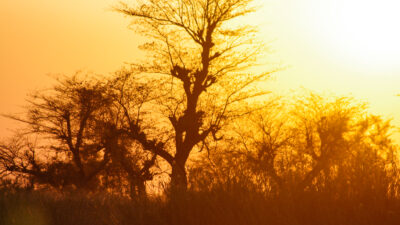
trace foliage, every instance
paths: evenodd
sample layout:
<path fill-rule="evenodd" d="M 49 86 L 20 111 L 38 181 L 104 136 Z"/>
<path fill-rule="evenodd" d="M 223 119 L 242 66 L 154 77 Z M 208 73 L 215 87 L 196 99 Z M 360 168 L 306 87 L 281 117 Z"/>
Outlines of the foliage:
<path fill-rule="evenodd" d="M 119 104 L 122 99 L 118 94 L 116 82 L 101 82 L 93 78 L 82 78 L 77 75 L 70 78 L 60 79 L 58 84 L 46 93 L 32 95 L 28 103 L 26 115 L 22 117 L 8 116 L 27 125 L 25 134 L 17 135 L 16 139 L 2 145 L 0 161 L 2 165 L 1 169 L 4 174 L 19 177 L 26 177 L 34 186 L 34 183 L 48 185 L 61 190 L 74 189 L 92 191 L 101 190 L 116 191 L 123 193 L 130 193 L 132 197 L 145 194 L 145 181 L 152 179 L 151 168 L 155 163 L 155 155 L 149 156 L 141 152 L 142 147 L 133 140 L 120 128 L 122 122 L 120 117 L 125 113 Z M 136 88 L 135 96 L 141 94 L 146 95 L 146 89 L 142 89 L 142 93 Z M 130 100 L 129 106 L 136 107 L 140 103 Z M 129 113 L 135 113 L 134 108 L 129 108 Z M 36 144 L 31 142 L 32 137 L 36 139 Z"/>
<path fill-rule="evenodd" d="M 150 37 L 151 41 L 142 47 L 151 52 L 148 62 L 134 67 L 135 70 L 149 75 L 150 78 L 159 78 L 159 91 L 163 93 L 159 101 L 159 112 L 167 118 L 169 123 L 161 133 L 168 133 L 172 140 L 167 144 L 164 139 L 156 141 L 165 148 L 148 149 L 165 160 L 171 167 L 171 182 L 172 186 L 185 189 L 187 185 L 186 165 L 192 151 L 200 144 L 207 142 L 207 138 L 219 139 L 218 133 L 230 120 L 249 112 L 242 105 L 257 96 L 265 94 L 265 92 L 255 89 L 256 82 L 266 79 L 275 70 L 259 73 L 245 71 L 255 64 L 256 56 L 260 51 L 259 47 L 251 42 L 254 40 L 253 31 L 248 25 L 238 26 L 230 22 L 253 11 L 250 0 L 243 1 L 231 0 L 212 0 L 190 1 L 181 0 L 169 1 L 164 0 L 158 1 L 149 0 L 137 2 L 131 6 L 121 3 L 116 10 L 135 19 L 134 23 L 141 33 Z"/>
<path fill-rule="evenodd" d="M 390 136 L 393 129 L 390 122 L 366 113 L 364 104 L 360 104 L 349 98 L 339 98 L 327 99 L 312 93 L 293 102 L 293 106 L 283 106 L 285 101 L 273 99 L 271 102 L 267 102 L 262 110 L 255 112 L 236 124 L 236 133 L 231 140 L 227 141 L 219 154 L 208 153 L 196 162 L 190 170 L 191 183 L 194 188 L 207 189 L 222 185 L 243 184 L 256 190 L 262 191 L 266 194 L 292 194 L 305 191 L 327 192 L 334 196 L 344 196 L 350 198 L 367 198 L 389 196 L 398 196 L 398 162 L 397 148 Z"/>

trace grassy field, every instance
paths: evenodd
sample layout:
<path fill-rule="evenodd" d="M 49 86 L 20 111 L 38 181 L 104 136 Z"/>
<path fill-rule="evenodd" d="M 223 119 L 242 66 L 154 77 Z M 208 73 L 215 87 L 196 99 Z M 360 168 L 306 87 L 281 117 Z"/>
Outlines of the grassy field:
<path fill-rule="evenodd" d="M 171 196 L 167 198 L 158 197 L 134 201 L 120 197 L 105 195 L 85 195 L 76 193 L 64 195 L 45 192 L 2 192 L 0 196 L 0 224 L 11 225 L 237 225 L 267 224 L 276 225 L 366 225 L 400 225 L 400 201 L 394 200 L 372 198 L 368 199 L 337 199 L 325 196 L 321 194 L 304 193 L 293 196 L 269 198 L 258 194 L 242 191 L 227 192 L 223 191 L 213 191 L 205 193 L 193 192 Z"/>

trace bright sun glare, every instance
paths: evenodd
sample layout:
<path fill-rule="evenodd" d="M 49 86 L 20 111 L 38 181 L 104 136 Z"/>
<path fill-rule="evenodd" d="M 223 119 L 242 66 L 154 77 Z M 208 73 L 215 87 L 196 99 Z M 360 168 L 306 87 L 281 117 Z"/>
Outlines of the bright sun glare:
<path fill-rule="evenodd" d="M 323 19 L 319 22 L 323 31 L 324 35 L 326 35 L 325 39 L 338 54 L 341 57 L 349 63 L 354 63 L 367 65 L 381 69 L 396 66 L 400 60 L 400 31 L 399 27 L 400 19 L 400 1 L 396 0 L 335 0 L 326 5 L 326 1 L 320 1 L 318 4 L 329 11 L 324 10 L 324 15 L 320 15 Z"/>

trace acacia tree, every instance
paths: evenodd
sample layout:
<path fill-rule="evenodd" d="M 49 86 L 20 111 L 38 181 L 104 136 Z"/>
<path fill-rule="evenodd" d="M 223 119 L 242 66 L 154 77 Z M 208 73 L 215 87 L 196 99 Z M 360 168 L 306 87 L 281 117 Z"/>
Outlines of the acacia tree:
<path fill-rule="evenodd" d="M 303 190 L 311 185 L 314 179 L 319 176 L 322 171 L 326 177 L 329 177 L 330 171 L 334 165 L 348 157 L 348 153 L 352 147 L 351 143 L 356 135 L 355 130 L 362 119 L 362 116 L 365 112 L 365 106 L 361 104 L 357 104 L 351 98 L 341 97 L 342 98 L 327 99 L 312 93 L 308 97 L 298 100 L 293 113 L 296 120 L 296 127 L 294 130 L 297 134 L 294 144 L 297 148 L 297 151 L 306 165 L 304 175 L 300 182 L 296 186 L 298 190 Z"/>
<path fill-rule="evenodd" d="M 191 185 L 195 188 L 199 187 L 203 189 L 219 187 L 228 187 L 232 184 L 243 186 L 249 190 L 264 191 L 269 194 L 294 193 L 310 190 L 321 192 L 328 192 L 337 196 L 351 197 L 382 196 L 392 197 L 398 195 L 398 165 L 397 148 L 391 139 L 390 134 L 392 127 L 390 122 L 366 113 L 364 105 L 358 103 L 350 98 L 337 98 L 329 99 L 313 94 L 298 99 L 292 106 L 284 106 L 283 102 L 275 99 L 266 103 L 264 108 L 245 117 L 238 121 L 233 129 L 237 133 L 229 140 L 225 139 L 226 143 L 218 153 L 206 154 L 192 166 L 190 176 Z"/>
<path fill-rule="evenodd" d="M 290 188 L 295 191 L 301 191 L 313 185 L 313 182 L 322 172 L 325 177 L 330 177 L 331 168 L 339 162 L 347 157 L 351 147 L 350 144 L 353 141 L 355 133 L 354 131 L 361 119 L 360 117 L 363 113 L 363 106 L 355 103 L 349 98 L 336 98 L 329 100 L 312 93 L 310 95 L 303 98 L 298 99 L 290 113 L 283 114 L 276 116 L 267 111 L 262 114 L 257 114 L 252 123 L 256 126 L 255 134 L 250 142 L 253 144 L 254 148 L 247 156 L 256 173 L 260 174 L 264 174 L 272 179 L 277 185 L 280 190 L 286 190 Z"/>
<path fill-rule="evenodd" d="M 147 62 L 136 67 L 140 72 L 147 73 L 151 79 L 159 78 L 160 82 L 159 91 L 165 96 L 158 102 L 160 107 L 153 107 L 167 117 L 169 126 L 166 130 L 170 132 L 171 140 L 152 138 L 153 146 L 147 149 L 163 158 L 172 167 L 171 178 L 172 187 L 187 188 L 186 164 L 193 149 L 198 145 L 206 142 L 207 138 L 211 137 L 215 140 L 219 139 L 218 133 L 226 124 L 229 120 L 247 112 L 247 107 L 240 107 L 245 101 L 265 93 L 254 88 L 256 82 L 268 77 L 273 71 L 258 73 L 244 72 L 254 65 L 256 57 L 260 50 L 260 46 L 254 44 L 254 29 L 247 25 L 239 26 L 234 23 L 237 18 L 254 11 L 250 0 L 149 0 L 137 2 L 131 5 L 121 3 L 116 10 L 135 19 L 134 24 L 140 33 L 146 35 L 152 40 L 142 47 L 152 53 Z M 142 134 L 140 140 L 145 144 L 149 144 Z M 140 131 L 140 124 L 136 123 L 136 129 Z"/>
<path fill-rule="evenodd" d="M 395 154 L 396 150 L 390 137 L 391 126 L 389 121 L 385 121 L 376 116 L 367 114 L 363 104 L 358 104 L 350 98 L 338 98 L 328 99 L 314 94 L 296 100 L 292 110 L 276 107 L 271 108 L 269 103 L 265 109 L 251 115 L 244 121 L 249 129 L 241 128 L 238 132 L 241 143 L 241 151 L 246 158 L 241 163 L 246 164 L 253 172 L 252 176 L 257 177 L 259 182 L 274 190 L 281 191 L 302 191 L 308 189 L 315 189 L 320 191 L 326 189 L 336 189 L 341 194 L 350 193 L 361 193 L 360 186 L 376 187 L 380 188 L 381 193 L 388 192 L 391 187 L 390 193 L 395 193 L 396 189 L 394 184 L 397 165 Z M 371 190 L 363 192 L 372 194 Z M 359 185 L 364 182 L 370 185 Z"/>
<path fill-rule="evenodd" d="M 46 183 L 50 183 L 54 185 L 56 182 L 52 181 L 53 176 L 48 176 L 48 174 L 42 169 L 43 167 L 37 158 L 37 151 L 36 147 L 32 142 L 28 140 L 22 135 L 16 135 L 7 142 L 3 140 L 0 144 L 0 185 L 3 186 L 19 187 L 23 186 L 31 188 L 34 187 L 35 179 L 40 181 L 46 180 Z"/>
<path fill-rule="evenodd" d="M 136 109 L 148 99 L 147 88 L 139 84 L 134 91 L 136 97 L 130 96 L 129 106 L 121 103 L 120 87 L 124 82 L 120 82 L 116 79 L 104 82 L 92 78 L 76 76 L 59 79 L 57 84 L 45 92 L 39 92 L 31 96 L 24 116 L 7 116 L 10 118 L 27 124 L 25 132 L 36 136 L 41 144 L 36 146 L 29 142 L 25 135 L 16 135 L 15 141 L 8 143 L 0 143 L 0 173 L 23 177 L 58 188 L 73 186 L 79 189 L 102 189 L 104 185 L 125 193 L 129 193 L 131 197 L 144 196 L 145 192 L 145 182 L 152 179 L 151 167 L 155 164 L 156 154 L 144 154 L 141 147 L 127 133 L 121 125 L 121 118 L 126 114 L 136 114 Z M 124 110 L 120 109 L 122 104 Z M 116 178 L 120 176 L 124 178 Z"/>
<path fill-rule="evenodd" d="M 6 169 L 17 172 L 24 172 L 37 177 L 41 177 L 42 182 L 50 184 L 56 187 L 62 187 L 73 185 L 79 188 L 87 188 L 97 175 L 106 165 L 110 160 L 109 154 L 105 152 L 105 146 L 100 135 L 96 131 L 95 123 L 97 118 L 101 117 L 104 112 L 105 106 L 110 104 L 110 99 L 104 95 L 105 87 L 102 83 L 82 80 L 75 76 L 74 77 L 65 79 L 60 79 L 58 84 L 45 92 L 38 92 L 30 96 L 28 102 L 27 111 L 24 116 L 6 116 L 12 119 L 25 123 L 27 126 L 26 133 L 36 135 L 43 140 L 41 149 L 44 153 L 49 156 L 49 160 L 40 162 L 33 156 L 38 155 L 38 149 L 31 148 L 28 155 L 24 153 L 25 162 L 21 158 L 21 166 L 8 166 Z M 17 157 L 21 151 L 9 151 L 15 153 Z M 23 166 L 24 163 L 30 166 Z"/>

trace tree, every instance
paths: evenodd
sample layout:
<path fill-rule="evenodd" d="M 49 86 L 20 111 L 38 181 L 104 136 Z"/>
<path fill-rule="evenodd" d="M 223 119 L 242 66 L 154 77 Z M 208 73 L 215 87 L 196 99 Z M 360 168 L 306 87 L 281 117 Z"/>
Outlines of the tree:
<path fill-rule="evenodd" d="M 88 188 L 96 176 L 105 166 L 109 161 L 109 154 L 104 152 L 105 146 L 97 132 L 95 127 L 96 119 L 102 116 L 104 109 L 111 101 L 104 96 L 105 85 L 99 82 L 93 83 L 78 78 L 78 75 L 71 78 L 59 79 L 58 84 L 46 92 L 37 92 L 29 97 L 26 115 L 22 117 L 12 116 L 7 117 L 27 124 L 27 134 L 35 134 L 42 139 L 46 149 L 46 153 L 52 160 L 46 164 L 51 167 L 39 169 L 43 171 L 46 170 L 47 176 L 57 178 L 59 182 L 53 186 L 63 187 L 72 185 L 79 188 Z"/>
<path fill-rule="evenodd" d="M 121 193 L 129 193 L 132 198 L 146 194 L 145 181 L 153 179 L 150 170 L 155 164 L 156 154 L 147 155 L 143 153 L 140 146 L 121 129 L 121 118 L 125 112 L 120 106 L 121 97 L 118 92 L 119 83 L 114 80 L 108 81 L 101 81 L 91 78 L 76 75 L 69 78 L 61 78 L 57 84 L 45 92 L 32 95 L 27 106 L 27 113 L 22 117 L 8 116 L 10 118 L 24 123 L 28 126 L 25 131 L 26 135 L 16 135 L 16 141 L 0 145 L 0 162 L 3 166 L 0 171 L 7 174 L 11 173 L 15 176 L 23 176 L 35 180 L 39 183 L 49 185 L 61 189 L 72 186 L 77 189 L 83 189 L 92 190 L 112 187 L 117 189 Z M 131 95 L 129 110 L 133 110 L 148 98 L 143 98 L 134 103 Z M 28 141 L 28 135 L 35 135 L 41 146 L 34 145 Z M 146 95 L 146 88 L 141 86 L 134 90 L 137 97 L 141 94 Z M 124 183 L 129 183 L 128 190 L 124 190 Z M 136 113 L 127 110 L 126 113 Z M 114 184 L 110 185 L 111 179 Z"/>
<path fill-rule="evenodd" d="M 394 128 L 391 124 L 391 120 L 385 120 L 378 116 L 372 115 L 367 115 L 358 122 L 352 139 L 350 145 L 351 147 L 346 158 L 337 163 L 337 174 L 333 182 L 328 184 L 329 188 L 335 190 L 337 195 L 341 195 L 348 198 L 357 198 L 361 200 L 369 200 L 372 198 L 381 198 L 384 196 L 388 198 L 398 196 L 399 190 L 399 185 L 398 181 L 399 173 L 398 167 L 399 163 L 398 152 L 398 147 L 395 145 L 391 135 Z"/>
<path fill-rule="evenodd" d="M 142 149 L 142 147 L 133 140 L 125 132 L 121 132 L 114 124 L 107 126 L 105 131 L 106 141 L 106 147 L 105 151 L 110 155 L 111 161 L 101 174 L 102 178 L 103 184 L 121 193 L 128 193 L 132 199 L 145 198 L 146 196 L 146 181 L 153 180 L 153 174 L 150 170 L 156 165 L 156 154 L 145 154 Z M 129 183 L 128 187 L 124 189 L 124 183 Z"/>
<path fill-rule="evenodd" d="M 32 144 L 32 142 L 28 140 L 22 135 L 17 134 L 7 142 L 3 140 L 0 144 L 0 180 L 2 186 L 12 186 L 7 188 L 26 187 L 31 188 L 34 186 L 35 180 L 33 179 L 40 179 L 40 181 L 46 179 L 47 183 L 56 184 L 46 173 L 42 171 L 42 165 L 38 162 L 37 155 L 37 151 L 36 146 Z"/>
<path fill-rule="evenodd" d="M 110 142 L 109 149 L 113 162 L 118 163 L 126 173 L 131 186 L 131 196 L 139 196 L 143 197 L 146 192 L 145 187 L 145 182 L 153 179 L 155 172 L 150 170 L 157 166 L 157 156 L 163 145 L 153 139 L 143 131 L 153 133 L 157 131 L 157 128 L 152 126 L 152 120 L 150 124 L 145 124 L 142 118 L 150 113 L 152 109 L 149 105 L 160 97 L 153 83 L 139 75 L 124 69 L 115 74 L 108 82 L 108 96 L 113 99 L 113 104 L 108 109 L 109 116 L 110 120 L 103 120 L 104 124 L 101 127 L 105 128 L 104 132 Z M 145 151 L 150 149 L 154 151 Z"/>
<path fill-rule="evenodd" d="M 256 82 L 268 77 L 273 71 L 258 73 L 244 72 L 254 65 L 257 54 L 261 51 L 260 46 L 254 45 L 254 29 L 247 25 L 241 26 L 235 25 L 234 20 L 249 13 L 253 12 L 255 8 L 251 7 L 251 0 L 201 0 L 197 1 L 187 0 L 150 0 L 138 2 L 132 6 L 121 3 L 116 10 L 135 19 L 135 24 L 139 31 L 151 38 L 151 42 L 144 44 L 143 48 L 153 53 L 146 64 L 136 66 L 136 70 L 148 74 L 151 79 L 159 78 L 160 84 L 158 89 L 164 96 L 158 102 L 160 107 L 153 107 L 168 118 L 169 127 L 164 129 L 172 135 L 172 144 L 167 140 L 151 139 L 152 147 L 143 135 L 140 141 L 148 146 L 148 150 L 153 152 L 165 160 L 172 167 L 171 178 L 171 186 L 186 189 L 187 183 L 186 164 L 193 149 L 200 144 L 204 145 L 209 136 L 218 141 L 218 133 L 230 119 L 235 118 L 248 112 L 247 107 L 242 107 L 245 102 L 255 97 L 266 93 L 255 88 Z M 140 123 L 137 123 L 135 129 L 140 131 Z"/>
<path fill-rule="evenodd" d="M 303 190 L 312 185 L 313 180 L 323 172 L 325 177 L 329 177 L 331 167 L 347 157 L 352 146 L 350 145 L 355 135 L 354 131 L 365 112 L 365 106 L 362 104 L 357 104 L 352 98 L 341 97 L 330 99 L 311 93 L 308 97 L 299 100 L 294 111 L 294 115 L 297 122 L 295 131 L 298 135 L 294 144 L 298 147 L 297 152 L 308 161 L 308 167 L 302 179 L 297 186 L 297 190 Z"/>
<path fill-rule="evenodd" d="M 242 143 L 236 147 L 236 155 L 241 153 L 246 157 L 241 159 L 241 164 L 249 168 L 253 172 L 249 175 L 258 183 L 264 184 L 264 190 L 269 190 L 273 193 L 286 192 L 301 192 L 306 190 L 329 191 L 336 195 L 385 194 L 390 193 L 394 196 L 397 192 L 397 186 L 396 181 L 398 160 L 396 154 L 396 148 L 390 137 L 391 126 L 390 122 L 366 113 L 364 104 L 360 104 L 350 98 L 326 98 L 312 93 L 306 96 L 298 98 L 290 110 L 281 106 L 277 102 L 266 104 L 265 108 L 250 115 L 242 121 L 247 126 L 239 126 L 237 139 Z"/>

